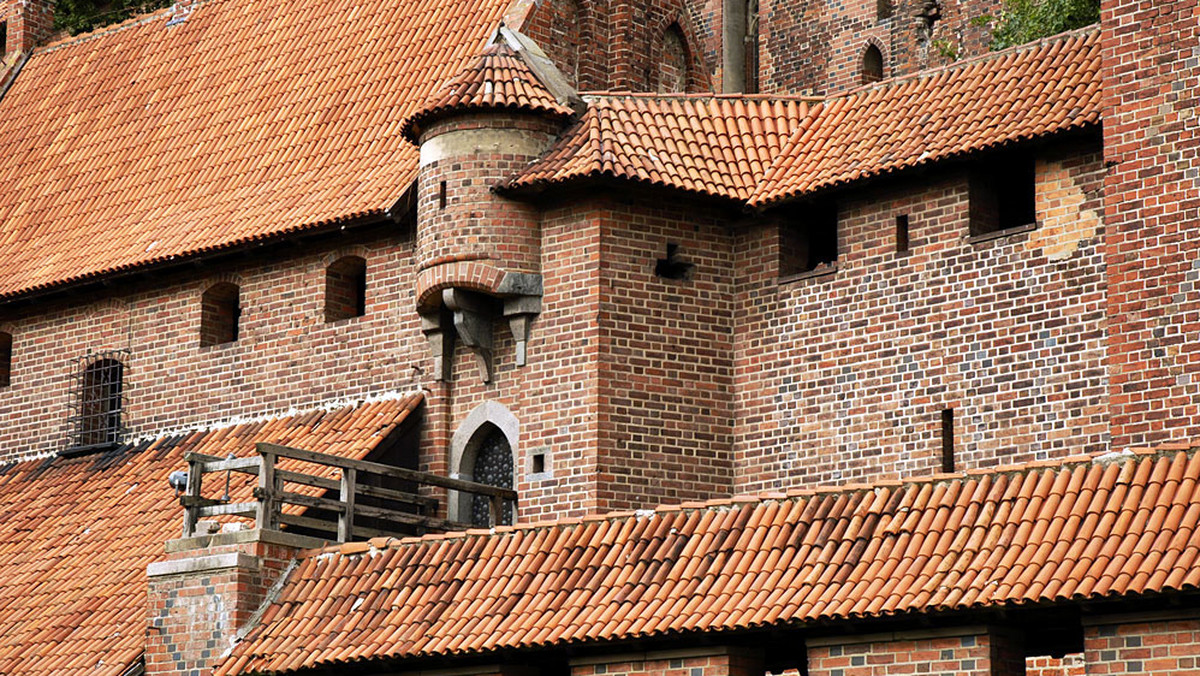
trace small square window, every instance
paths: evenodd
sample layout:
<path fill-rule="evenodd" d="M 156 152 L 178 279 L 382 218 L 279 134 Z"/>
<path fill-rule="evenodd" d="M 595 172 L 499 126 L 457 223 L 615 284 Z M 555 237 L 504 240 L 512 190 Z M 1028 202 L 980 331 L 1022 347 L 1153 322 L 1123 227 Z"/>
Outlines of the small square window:
<path fill-rule="evenodd" d="M 838 253 L 837 204 L 828 201 L 810 205 L 788 219 L 781 225 L 779 235 L 779 276 L 784 277 L 835 269 Z"/>
<path fill-rule="evenodd" d="M 1020 227 L 1033 225 L 1036 220 L 1034 159 L 1028 155 L 1008 155 L 986 160 L 970 172 L 969 202 L 970 234 L 974 236 L 984 235 Z"/>

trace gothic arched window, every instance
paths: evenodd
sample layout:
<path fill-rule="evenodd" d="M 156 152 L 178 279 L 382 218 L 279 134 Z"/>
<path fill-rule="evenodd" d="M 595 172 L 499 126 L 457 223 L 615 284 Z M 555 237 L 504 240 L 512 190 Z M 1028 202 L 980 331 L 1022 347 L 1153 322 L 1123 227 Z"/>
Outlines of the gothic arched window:
<path fill-rule="evenodd" d="M 482 435 L 475 450 L 475 456 L 472 474 L 475 482 L 503 488 L 513 488 L 513 477 L 514 465 L 512 449 L 505 434 L 498 428 L 487 423 L 480 431 Z M 472 498 L 470 523 L 476 527 L 487 527 L 491 525 L 490 500 L 485 496 L 476 495 Z M 512 525 L 514 517 L 514 507 L 513 502 L 505 500 L 497 525 Z"/>

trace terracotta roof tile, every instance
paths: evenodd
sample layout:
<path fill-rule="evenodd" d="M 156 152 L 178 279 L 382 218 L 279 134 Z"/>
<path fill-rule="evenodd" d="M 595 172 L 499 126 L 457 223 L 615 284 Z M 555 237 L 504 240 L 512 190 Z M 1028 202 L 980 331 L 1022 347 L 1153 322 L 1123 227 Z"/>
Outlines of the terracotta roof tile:
<path fill-rule="evenodd" d="M 342 661 L 464 653 L 578 641 L 634 638 L 669 632 L 728 630 L 771 624 L 1179 590 L 1196 586 L 1200 578 L 1191 567 L 1199 552 L 1200 452 L 1178 451 L 1116 454 L 842 490 L 760 498 L 518 527 L 499 534 L 479 531 L 385 542 L 391 557 L 369 556 L 343 547 L 306 553 L 264 620 L 217 670 L 218 676 L 316 666 Z"/>
<path fill-rule="evenodd" d="M 596 94 L 584 96 L 589 106 L 579 122 L 566 132 L 543 159 L 509 181 L 507 188 L 517 190 L 542 190 L 552 185 L 587 177 L 614 177 L 742 201 L 749 199 L 754 187 L 808 112 L 809 104 L 806 99 L 740 96 Z"/>
<path fill-rule="evenodd" d="M 348 0 L 306 0 L 285 4 L 260 0 L 211 0 L 197 3 L 187 20 L 167 27 L 168 9 L 90 37 L 66 41 L 34 52 L 0 106 L 0 273 L 0 298 L 350 219 L 380 215 L 407 190 L 417 174 L 417 151 L 398 134 L 402 122 L 426 96 L 477 54 L 507 8 L 508 0 L 419 0 L 365 4 Z"/>
<path fill-rule="evenodd" d="M 519 53 L 502 41 L 487 46 L 473 63 L 452 78 L 414 111 L 403 125 L 402 132 L 412 141 L 416 142 L 421 126 L 447 114 L 475 109 L 519 110 L 540 113 L 553 118 L 569 118 L 575 113 L 572 109 L 556 100 L 555 96 L 538 78 Z"/>
<path fill-rule="evenodd" d="M 0 673 L 12 675 L 97 674 L 120 675 L 142 655 L 145 633 L 146 565 L 161 558 L 165 541 L 178 536 L 181 519 L 180 503 L 165 479 L 171 471 L 187 468 L 182 456 L 190 450 L 219 456 L 253 454 L 255 442 L 266 441 L 320 451 L 335 447 L 344 455 L 362 459 L 422 401 L 420 393 L 345 409 L 276 419 L 215 430 L 190 432 L 129 445 L 106 454 L 69 459 L 47 459 L 0 466 L 0 637 Z M 233 486 L 235 494 L 249 498 L 250 484 Z"/>
<path fill-rule="evenodd" d="M 751 206 L 762 207 L 796 196 L 1025 139 L 1098 124 L 1101 118 L 1100 33 L 1094 26 L 900 79 L 890 80 L 830 100 L 814 108 L 812 115 L 797 129 L 750 199 Z"/>

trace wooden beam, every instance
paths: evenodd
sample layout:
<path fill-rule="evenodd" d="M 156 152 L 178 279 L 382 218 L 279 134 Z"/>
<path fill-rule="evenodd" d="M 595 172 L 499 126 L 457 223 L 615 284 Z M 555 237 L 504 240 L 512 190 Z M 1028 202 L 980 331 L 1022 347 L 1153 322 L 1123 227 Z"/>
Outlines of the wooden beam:
<path fill-rule="evenodd" d="M 349 459 L 327 454 L 260 442 L 256 446 L 260 454 L 270 454 L 313 463 L 343 468 L 352 468 L 361 472 L 377 474 L 469 493 L 492 496 L 515 501 L 518 496 L 514 490 L 445 477 L 433 474 L 365 461 Z"/>

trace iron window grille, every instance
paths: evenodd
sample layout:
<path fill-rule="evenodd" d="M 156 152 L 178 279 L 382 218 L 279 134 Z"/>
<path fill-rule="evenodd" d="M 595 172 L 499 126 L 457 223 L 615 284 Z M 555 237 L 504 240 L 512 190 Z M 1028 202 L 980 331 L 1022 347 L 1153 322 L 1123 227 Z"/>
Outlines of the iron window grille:
<path fill-rule="evenodd" d="M 71 394 L 72 414 L 68 417 L 69 435 L 69 445 L 64 454 L 72 455 L 110 449 L 122 443 L 128 430 L 123 424 L 123 415 L 126 404 L 124 389 L 125 368 L 124 363 L 130 355 L 126 349 L 96 353 L 92 353 L 74 360 Z"/>

